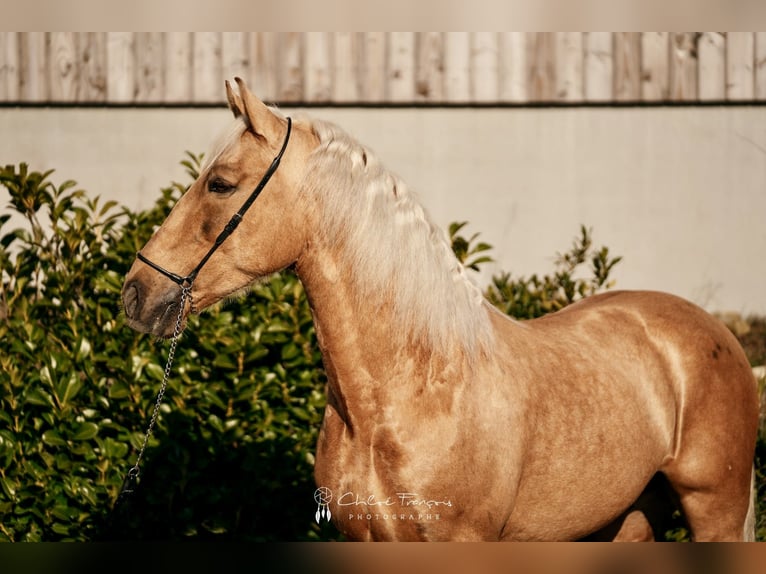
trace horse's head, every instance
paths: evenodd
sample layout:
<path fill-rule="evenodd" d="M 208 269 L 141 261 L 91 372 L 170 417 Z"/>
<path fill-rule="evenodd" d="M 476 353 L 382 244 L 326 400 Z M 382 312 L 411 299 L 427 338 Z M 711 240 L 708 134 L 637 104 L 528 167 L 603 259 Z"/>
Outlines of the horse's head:
<path fill-rule="evenodd" d="M 123 305 L 129 326 L 140 331 L 166 337 L 172 334 L 179 311 L 181 287 L 192 285 L 194 308 L 200 310 L 247 287 L 260 277 L 285 267 L 296 261 L 306 242 L 304 212 L 300 207 L 299 192 L 307 156 L 317 142 L 310 130 L 296 126 L 270 109 L 249 91 L 242 80 L 238 79 L 239 95 L 226 83 L 228 101 L 235 118 L 232 128 L 225 133 L 207 158 L 198 178 L 177 203 L 166 220 L 144 247 L 126 277 L 122 294 Z M 247 200 L 258 198 L 249 208 Z M 262 184 L 262 193 L 255 192 Z"/>

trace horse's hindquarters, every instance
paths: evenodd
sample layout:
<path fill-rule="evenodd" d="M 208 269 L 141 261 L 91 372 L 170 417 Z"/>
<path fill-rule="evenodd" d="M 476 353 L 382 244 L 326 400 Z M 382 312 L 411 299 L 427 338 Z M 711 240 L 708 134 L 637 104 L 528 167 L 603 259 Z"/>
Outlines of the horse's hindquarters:
<path fill-rule="evenodd" d="M 750 481 L 757 424 L 757 399 L 753 375 L 737 339 L 721 324 L 699 308 L 675 297 L 659 293 L 613 292 L 605 296 L 597 296 L 529 324 L 528 345 L 516 351 L 528 357 L 528 384 L 533 391 L 527 423 L 536 431 L 524 463 L 524 474 L 509 529 L 525 539 L 563 539 L 586 534 L 581 528 L 602 527 L 630 507 L 656 471 L 664 473 L 679 499 L 695 540 L 742 540 L 751 497 Z"/>

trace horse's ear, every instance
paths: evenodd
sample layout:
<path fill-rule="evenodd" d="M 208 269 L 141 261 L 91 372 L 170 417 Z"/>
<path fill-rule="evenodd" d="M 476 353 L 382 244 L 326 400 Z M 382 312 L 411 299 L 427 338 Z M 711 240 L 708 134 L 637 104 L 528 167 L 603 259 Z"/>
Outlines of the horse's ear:
<path fill-rule="evenodd" d="M 244 107 L 241 99 L 233 90 L 231 85 L 228 80 L 225 83 L 226 89 L 226 93 L 229 106 L 230 109 L 236 118 L 243 116 L 243 109 Z"/>
<path fill-rule="evenodd" d="M 282 138 L 284 129 L 278 117 L 259 99 L 249 91 L 244 81 L 240 78 L 236 76 L 235 80 L 239 88 L 239 98 L 232 93 L 237 104 L 241 103 L 241 114 L 244 118 L 247 124 L 249 130 L 256 134 L 264 137 L 268 140 Z M 230 106 L 234 109 L 231 103 L 230 98 Z"/>

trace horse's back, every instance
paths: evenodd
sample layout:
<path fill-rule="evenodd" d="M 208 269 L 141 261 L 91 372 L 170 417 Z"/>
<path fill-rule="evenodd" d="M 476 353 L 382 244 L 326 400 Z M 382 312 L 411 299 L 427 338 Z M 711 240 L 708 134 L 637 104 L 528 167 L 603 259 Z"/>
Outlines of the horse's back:
<path fill-rule="evenodd" d="M 560 311 L 530 322 L 530 326 L 539 336 L 556 338 L 557 334 L 572 344 L 574 340 L 587 351 L 607 360 L 613 365 L 627 364 L 638 374 L 642 365 L 651 364 L 655 379 L 666 380 L 672 390 L 676 415 L 687 431 L 689 422 L 704 418 L 707 425 L 716 423 L 730 427 L 729 435 L 739 427 L 744 434 L 755 436 L 758 413 L 758 402 L 755 379 L 745 353 L 736 337 L 722 322 L 695 304 L 671 294 L 653 291 L 614 291 L 587 298 Z M 651 381 L 636 379 L 645 385 Z M 747 443 L 745 436 L 737 436 Z M 654 365 L 649 356 L 657 360 Z"/>

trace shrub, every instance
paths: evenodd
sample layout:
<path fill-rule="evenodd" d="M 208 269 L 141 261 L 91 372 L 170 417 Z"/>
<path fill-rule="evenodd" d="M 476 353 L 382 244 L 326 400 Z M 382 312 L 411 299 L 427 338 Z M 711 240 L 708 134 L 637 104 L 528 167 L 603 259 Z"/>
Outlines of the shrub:
<path fill-rule="evenodd" d="M 249 539 L 311 539 L 322 535 L 311 519 L 313 451 L 324 405 L 322 370 L 309 309 L 301 285 L 292 273 L 281 274 L 256 287 L 249 296 L 192 319 L 177 354 L 165 404 L 142 465 L 141 483 L 128 511 L 109 524 L 109 511 L 142 440 L 161 380 L 167 345 L 124 327 L 118 304 L 121 283 L 136 252 L 166 215 L 185 187 L 176 184 L 164 190 L 154 209 L 138 213 L 90 199 L 70 181 L 55 187 L 46 173 L 31 172 L 25 165 L 4 167 L 0 181 L 10 192 L 12 209 L 26 221 L 24 227 L 7 232 L 0 226 L 0 337 L 3 341 L 0 363 L 0 540 L 86 540 L 112 538 L 174 539 L 192 536 Z"/>
<path fill-rule="evenodd" d="M 540 277 L 536 274 L 530 276 L 513 279 L 510 273 L 505 272 L 495 275 L 485 293 L 489 301 L 505 313 L 518 319 L 533 319 L 550 312 L 554 312 L 580 299 L 610 288 L 614 284 L 609 279 L 609 274 L 622 257 L 610 257 L 608 248 L 593 249 L 591 231 L 582 225 L 579 237 L 575 238 L 570 251 L 556 255 L 554 274 Z M 586 261 L 590 262 L 589 274 L 584 277 L 577 277 Z"/>

